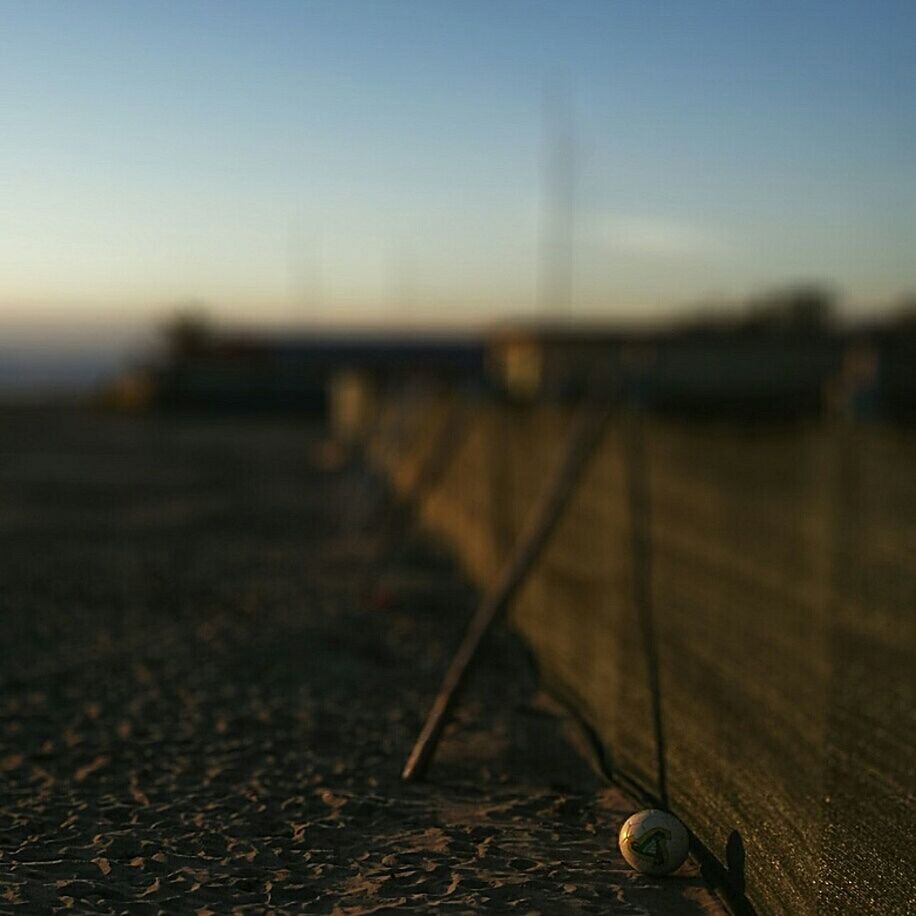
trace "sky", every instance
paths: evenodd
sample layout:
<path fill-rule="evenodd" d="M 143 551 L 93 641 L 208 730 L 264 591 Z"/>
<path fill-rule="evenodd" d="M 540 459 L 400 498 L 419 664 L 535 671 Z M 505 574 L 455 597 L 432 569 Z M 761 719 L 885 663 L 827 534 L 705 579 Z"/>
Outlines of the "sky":
<path fill-rule="evenodd" d="M 916 288 L 916 4 L 911 0 L 592 2 L 393 0 L 45 2 L 2 0 L 0 15 L 0 340 L 74 341 L 113 345 L 181 302 L 200 301 L 221 320 L 289 324 L 367 321 L 472 323 L 535 310 L 544 281 L 544 244 L 557 232 L 552 173 L 545 165 L 562 123 L 544 99 L 568 98 L 573 312 L 628 318 L 669 314 L 699 301 L 728 301 L 774 285 L 810 279 L 831 282 L 850 309 L 874 308 Z"/>

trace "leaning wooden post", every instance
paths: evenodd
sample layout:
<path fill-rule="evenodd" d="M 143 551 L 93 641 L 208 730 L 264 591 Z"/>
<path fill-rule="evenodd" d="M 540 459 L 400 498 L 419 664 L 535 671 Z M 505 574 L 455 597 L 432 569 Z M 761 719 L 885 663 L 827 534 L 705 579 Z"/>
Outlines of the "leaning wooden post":
<path fill-rule="evenodd" d="M 487 591 L 472 618 L 460 645 L 453 658 L 436 697 L 402 771 L 402 779 L 412 781 L 424 778 L 452 709 L 479 648 L 498 615 L 507 605 L 540 555 L 562 514 L 581 471 L 598 443 L 609 411 L 608 392 L 592 386 L 567 437 L 567 445 L 561 461 L 516 541 L 493 587 Z"/>

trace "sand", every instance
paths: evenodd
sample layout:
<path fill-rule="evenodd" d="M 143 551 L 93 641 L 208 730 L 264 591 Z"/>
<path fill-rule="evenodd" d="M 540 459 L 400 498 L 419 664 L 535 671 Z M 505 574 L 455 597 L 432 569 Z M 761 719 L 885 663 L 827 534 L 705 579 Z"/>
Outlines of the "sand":
<path fill-rule="evenodd" d="M 723 912 L 691 865 L 667 880 L 635 875 L 615 850 L 616 831 L 634 806 L 620 791 L 603 783 L 574 748 L 575 727 L 538 688 L 534 668 L 521 642 L 504 630 L 494 636 L 424 785 L 404 785 L 398 773 L 476 595 L 445 555 L 411 534 L 387 554 L 374 535 L 386 506 L 379 483 L 357 466 L 338 467 L 320 447 L 320 429 L 302 420 L 107 416 L 83 412 L 5 409 L 0 415 L 0 587 L 4 633 L 0 680 L 0 912 L 363 913 L 403 911 L 676 914 Z"/>

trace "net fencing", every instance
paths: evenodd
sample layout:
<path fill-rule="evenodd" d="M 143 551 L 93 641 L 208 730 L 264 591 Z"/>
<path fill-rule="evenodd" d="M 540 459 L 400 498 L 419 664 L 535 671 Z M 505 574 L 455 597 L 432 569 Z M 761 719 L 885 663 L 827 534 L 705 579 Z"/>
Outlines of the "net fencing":
<path fill-rule="evenodd" d="M 513 604 L 511 620 L 533 648 L 545 682 L 571 704 L 600 739 L 609 768 L 666 801 L 719 860 L 731 864 L 732 879 L 761 913 L 906 913 L 913 906 L 911 866 L 915 860 L 913 651 L 916 593 L 916 432 L 903 426 L 855 425 L 824 418 L 748 424 L 666 418 L 632 410 L 617 412 L 543 555 Z M 558 458 L 573 412 L 559 405 L 509 404 L 495 399 L 466 405 L 472 413 L 454 455 L 416 512 L 426 527 L 452 546 L 475 581 L 491 583 Z M 448 410 L 443 395 L 391 397 L 369 451 L 400 491 L 406 493 Z"/>

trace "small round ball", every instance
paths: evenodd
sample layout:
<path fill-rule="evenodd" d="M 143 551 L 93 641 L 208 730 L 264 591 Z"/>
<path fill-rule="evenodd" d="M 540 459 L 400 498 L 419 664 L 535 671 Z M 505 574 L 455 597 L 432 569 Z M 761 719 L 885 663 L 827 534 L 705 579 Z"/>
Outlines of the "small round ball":
<path fill-rule="evenodd" d="M 669 874 L 681 866 L 688 856 L 689 840 L 686 828 L 674 815 L 657 809 L 648 809 L 636 813 L 626 820 L 619 833 L 619 848 L 624 858 L 633 868 L 642 873 L 654 875 Z"/>

